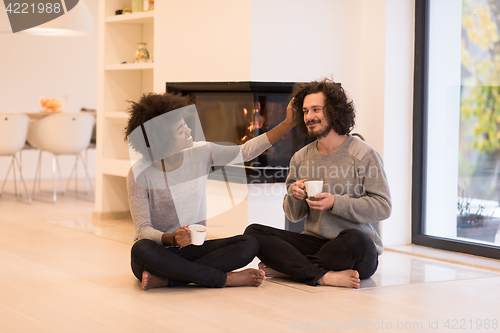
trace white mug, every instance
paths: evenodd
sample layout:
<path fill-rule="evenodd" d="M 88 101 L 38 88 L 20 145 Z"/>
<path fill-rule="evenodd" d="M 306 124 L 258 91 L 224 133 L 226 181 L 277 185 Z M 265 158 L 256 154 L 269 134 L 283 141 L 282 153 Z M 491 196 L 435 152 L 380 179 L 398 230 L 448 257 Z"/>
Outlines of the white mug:
<path fill-rule="evenodd" d="M 208 228 L 205 226 L 198 224 L 192 224 L 194 225 L 189 225 L 191 244 L 195 245 L 199 245 L 198 246 L 203 244 L 206 238 L 208 232 Z"/>
<path fill-rule="evenodd" d="M 314 196 L 315 195 L 321 193 L 322 193 L 323 185 L 323 181 L 306 181 L 305 183 L 306 191 L 308 199 L 312 200 Z"/>

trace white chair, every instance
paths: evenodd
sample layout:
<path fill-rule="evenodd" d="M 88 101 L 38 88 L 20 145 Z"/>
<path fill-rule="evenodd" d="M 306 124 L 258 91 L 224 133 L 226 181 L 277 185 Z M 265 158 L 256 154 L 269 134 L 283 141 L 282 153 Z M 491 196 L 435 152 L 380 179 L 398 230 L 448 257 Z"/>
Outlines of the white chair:
<path fill-rule="evenodd" d="M 34 200 L 37 183 L 40 190 L 41 167 L 43 151 L 49 152 L 53 154 L 52 166 L 53 184 L 53 202 L 57 202 L 57 188 L 56 173 L 58 173 L 61 187 L 61 191 L 64 195 L 65 191 L 58 159 L 58 155 L 76 155 L 75 163 L 68 180 L 68 184 L 74 173 L 75 177 L 75 192 L 77 192 L 77 170 L 78 160 L 80 160 L 84 168 L 86 180 L 90 186 L 94 195 L 95 193 L 87 169 L 87 164 L 81 153 L 89 145 L 95 120 L 94 115 L 83 113 L 62 113 L 49 115 L 34 122 L 30 125 L 27 139 L 29 144 L 40 150 L 35 176 L 35 182 L 32 194 Z"/>
<path fill-rule="evenodd" d="M 30 120 L 28 116 L 23 114 L 12 114 L 2 113 L 0 116 L 0 156 L 11 156 L 11 162 L 8 169 L 6 177 L 0 190 L 0 196 L 1 196 L 5 185 L 11 170 L 13 171 L 14 184 L 15 190 L 15 195 L 18 200 L 22 199 L 23 191 L 23 186 L 27 197 L 27 202 L 31 204 L 31 199 L 22 175 L 22 170 L 21 165 L 16 157 L 16 153 L 21 151 L 24 146 L 26 141 L 29 123 Z M 21 181 L 20 190 L 20 195 L 18 195 L 17 189 L 16 170 L 16 166 L 19 172 Z"/>

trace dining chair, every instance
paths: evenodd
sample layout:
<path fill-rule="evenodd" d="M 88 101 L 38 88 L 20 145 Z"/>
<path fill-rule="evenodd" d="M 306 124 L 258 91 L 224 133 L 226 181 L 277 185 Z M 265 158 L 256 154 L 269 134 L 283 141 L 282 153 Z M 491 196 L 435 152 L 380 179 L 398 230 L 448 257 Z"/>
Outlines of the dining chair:
<path fill-rule="evenodd" d="M 15 193 L 16 198 L 22 201 L 23 193 L 23 186 L 27 197 L 26 203 L 31 203 L 31 199 L 23 177 L 21 164 L 15 155 L 21 151 L 24 146 L 26 141 L 29 123 L 29 118 L 27 115 L 21 114 L 1 113 L 0 116 L 0 156 L 10 156 L 11 159 L 9 167 L 0 191 L 0 196 L 2 196 L 3 191 L 11 170 L 13 174 Z M 17 188 L 16 167 L 19 172 L 20 178 L 20 193 L 18 194 Z"/>
<path fill-rule="evenodd" d="M 90 179 L 86 161 L 81 154 L 89 145 L 95 120 L 94 115 L 83 113 L 60 113 L 46 116 L 30 124 L 27 141 L 33 147 L 40 149 L 35 175 L 35 182 L 33 188 L 32 195 L 33 199 L 38 199 L 35 195 L 36 187 L 41 191 L 40 180 L 41 180 L 42 152 L 48 152 L 53 154 L 52 163 L 52 173 L 53 183 L 52 202 L 57 202 L 57 187 L 56 174 L 58 174 L 62 194 L 64 194 L 65 190 L 58 158 L 59 155 L 75 155 L 75 163 L 68 179 L 68 185 L 74 174 L 75 180 L 75 192 L 78 193 L 77 188 L 77 177 L 78 161 L 80 160 L 85 173 L 86 184 L 90 184 L 93 195 L 96 195 Z"/>
<path fill-rule="evenodd" d="M 365 141 L 365 139 L 361 134 L 357 133 L 353 133 L 350 135 L 355 136 L 357 136 L 359 138 L 363 141 Z"/>

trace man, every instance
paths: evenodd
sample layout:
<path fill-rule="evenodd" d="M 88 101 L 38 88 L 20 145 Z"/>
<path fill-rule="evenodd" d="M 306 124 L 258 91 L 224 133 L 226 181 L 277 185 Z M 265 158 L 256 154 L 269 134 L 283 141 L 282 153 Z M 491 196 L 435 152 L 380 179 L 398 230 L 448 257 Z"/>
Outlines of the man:
<path fill-rule="evenodd" d="M 297 115 L 297 127 L 316 140 L 295 153 L 290 162 L 290 171 L 286 181 L 287 191 L 283 203 L 286 216 L 294 223 L 305 218 L 305 231 L 301 234 L 255 224 L 249 225 L 244 233 L 256 236 L 260 247 L 258 256 L 261 261 L 259 267 L 265 271 L 267 277 L 286 277 L 312 285 L 324 285 L 359 288 L 360 279 L 366 279 L 374 274 L 378 265 L 378 257 L 383 250 L 380 232 L 380 221 L 389 218 L 391 211 L 391 202 L 388 185 L 381 157 L 370 145 L 349 134 L 354 125 L 354 104 L 347 98 L 344 89 L 328 80 L 306 84 L 297 84 L 294 88 L 294 105 Z M 304 183 L 308 180 L 323 180 L 323 192 L 307 199 Z"/>

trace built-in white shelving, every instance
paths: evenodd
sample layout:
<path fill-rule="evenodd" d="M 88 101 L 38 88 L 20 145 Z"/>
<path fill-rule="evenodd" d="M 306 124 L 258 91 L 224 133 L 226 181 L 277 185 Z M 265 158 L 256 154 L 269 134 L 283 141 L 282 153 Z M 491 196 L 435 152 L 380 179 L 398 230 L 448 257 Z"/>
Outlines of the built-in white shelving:
<path fill-rule="evenodd" d="M 103 159 L 103 166 L 101 170 L 101 172 L 105 175 L 113 176 L 126 177 L 128 173 L 131 166 L 131 162 L 129 160 L 109 159 Z"/>
<path fill-rule="evenodd" d="M 117 23 L 138 24 L 151 23 L 154 19 L 154 11 L 149 11 L 151 12 L 136 13 L 124 14 L 121 15 L 107 16 L 104 18 L 105 23 Z"/>
<path fill-rule="evenodd" d="M 122 216 L 124 211 L 129 211 L 126 186 L 126 176 L 131 166 L 128 146 L 124 139 L 124 132 L 129 116 L 126 111 L 130 105 L 129 101 L 137 101 L 143 93 L 153 92 L 154 66 L 152 60 L 154 53 L 154 11 L 149 12 L 114 15 L 115 11 L 130 6 L 130 0 L 104 0 L 100 2 L 99 31 L 99 58 L 97 128 L 97 163 L 96 186 L 96 216 L 116 213 Z M 147 43 L 147 48 L 150 54 L 150 61 L 145 63 L 134 63 L 135 53 L 138 47 L 138 43 Z"/>
<path fill-rule="evenodd" d="M 103 68 L 107 71 L 128 70 L 139 70 L 154 69 L 154 64 L 151 62 L 147 63 L 135 63 L 115 64 L 106 64 Z"/>

